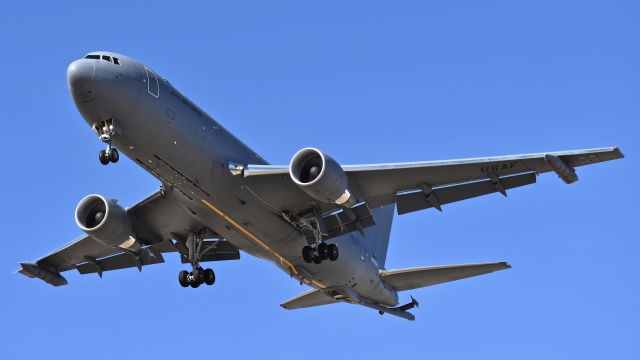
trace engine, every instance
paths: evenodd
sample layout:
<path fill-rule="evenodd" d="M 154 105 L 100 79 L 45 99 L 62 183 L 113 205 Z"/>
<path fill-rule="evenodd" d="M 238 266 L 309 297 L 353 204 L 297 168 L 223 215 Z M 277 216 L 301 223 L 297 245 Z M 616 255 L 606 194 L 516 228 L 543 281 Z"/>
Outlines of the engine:
<path fill-rule="evenodd" d="M 304 191 L 313 198 L 319 201 L 327 203 L 334 203 L 346 207 L 351 207 L 356 204 L 356 200 L 348 188 L 348 177 L 342 168 L 334 159 L 315 148 L 304 148 L 296 153 L 293 157 L 290 164 L 289 171 L 292 180 Z"/>
<path fill-rule="evenodd" d="M 109 200 L 102 196 L 96 194 L 87 196 L 80 201 L 76 209 L 75 216 L 77 225 L 87 234 L 103 244 L 110 246 L 115 246 L 137 252 L 140 248 L 140 244 L 136 239 L 130 218 L 125 209 L 118 205 L 115 200 Z"/>

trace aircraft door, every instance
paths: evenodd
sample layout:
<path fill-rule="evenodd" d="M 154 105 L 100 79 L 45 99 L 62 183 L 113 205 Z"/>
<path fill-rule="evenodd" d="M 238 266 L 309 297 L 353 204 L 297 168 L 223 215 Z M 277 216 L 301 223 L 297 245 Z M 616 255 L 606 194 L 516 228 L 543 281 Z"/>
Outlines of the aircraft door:
<path fill-rule="evenodd" d="M 157 75 L 150 69 L 149 70 L 146 66 L 145 68 L 146 76 L 147 90 L 148 94 L 149 94 L 156 98 L 159 98 L 159 83 Z"/>

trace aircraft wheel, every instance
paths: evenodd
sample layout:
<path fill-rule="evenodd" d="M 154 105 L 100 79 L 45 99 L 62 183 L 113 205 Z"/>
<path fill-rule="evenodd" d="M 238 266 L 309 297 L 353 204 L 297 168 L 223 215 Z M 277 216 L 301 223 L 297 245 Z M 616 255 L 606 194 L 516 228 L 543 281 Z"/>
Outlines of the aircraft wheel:
<path fill-rule="evenodd" d="M 339 254 L 338 248 L 336 244 L 329 244 L 328 247 L 328 256 L 329 260 L 334 261 L 338 260 Z"/>
<path fill-rule="evenodd" d="M 204 282 L 208 285 L 213 285 L 215 282 L 215 274 L 213 270 L 209 268 L 205 270 L 204 271 Z"/>
<path fill-rule="evenodd" d="M 101 164 L 105 165 L 109 164 L 110 160 L 106 150 L 101 150 L 99 153 L 99 159 Z"/>
<path fill-rule="evenodd" d="M 313 256 L 313 261 L 315 264 L 319 264 L 323 261 L 321 257 L 317 255 Z"/>
<path fill-rule="evenodd" d="M 326 243 L 322 242 L 319 244 L 318 245 L 317 249 L 318 251 L 318 255 L 322 258 L 320 259 L 325 260 L 329 258 L 329 253 L 328 246 Z"/>
<path fill-rule="evenodd" d="M 204 281 L 204 270 L 200 268 L 196 268 L 193 272 L 192 275 L 193 273 L 194 282 L 197 283 L 198 283 L 198 285 L 202 284 Z"/>
<path fill-rule="evenodd" d="M 190 274 L 185 270 L 183 270 L 179 272 L 179 282 L 182 287 L 186 287 L 189 286 L 188 275 Z"/>
<path fill-rule="evenodd" d="M 119 153 L 116 148 L 111 148 L 109 152 L 108 153 L 108 160 L 113 163 L 114 163 L 118 162 L 119 158 Z"/>
<path fill-rule="evenodd" d="M 190 286 L 193 288 L 198 288 L 201 284 L 201 283 L 197 281 L 193 281 L 195 282 L 190 283 Z"/>
<path fill-rule="evenodd" d="M 313 253 L 313 249 L 309 246 L 304 246 L 302 250 L 302 256 L 303 258 L 306 263 L 311 263 L 314 259 Z"/>

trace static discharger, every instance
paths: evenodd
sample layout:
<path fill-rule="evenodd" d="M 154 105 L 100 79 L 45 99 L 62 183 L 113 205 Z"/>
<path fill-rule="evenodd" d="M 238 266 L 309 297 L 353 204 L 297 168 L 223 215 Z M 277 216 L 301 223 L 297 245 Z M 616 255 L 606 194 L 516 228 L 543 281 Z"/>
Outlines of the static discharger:
<path fill-rule="evenodd" d="M 571 184 L 578 181 L 578 177 L 576 173 L 574 168 L 567 164 L 559 157 L 555 155 L 551 155 L 547 154 L 545 157 L 545 161 L 560 178 L 567 184 Z"/>

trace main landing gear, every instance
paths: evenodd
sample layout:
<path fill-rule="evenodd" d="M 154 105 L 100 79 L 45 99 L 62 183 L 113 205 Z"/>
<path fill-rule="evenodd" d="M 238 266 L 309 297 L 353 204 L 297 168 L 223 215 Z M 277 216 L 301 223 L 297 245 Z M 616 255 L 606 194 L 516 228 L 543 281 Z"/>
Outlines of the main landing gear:
<path fill-rule="evenodd" d="M 289 211 L 282 211 L 282 217 L 300 231 L 308 243 L 315 244 L 311 246 L 307 245 L 302 248 L 302 256 L 305 262 L 319 264 L 324 260 L 336 261 L 339 256 L 338 246 L 334 244 L 328 244 L 324 242 L 323 238 L 325 234 L 324 225 L 319 207 L 314 207 L 304 210 L 294 215 Z"/>
<path fill-rule="evenodd" d="M 186 287 L 190 286 L 195 289 L 204 283 L 208 285 L 213 285 L 215 282 L 215 274 L 213 270 L 209 268 L 205 269 L 199 267 L 190 272 L 183 270 L 179 272 L 179 282 L 182 287 Z"/>
<path fill-rule="evenodd" d="M 110 119 L 94 124 L 93 129 L 98 135 L 101 141 L 107 144 L 106 150 L 101 150 L 99 153 L 99 160 L 101 164 L 106 165 L 110 163 L 114 163 L 118 162 L 119 158 L 119 154 L 116 148 L 113 147 L 111 143 L 112 137 L 116 132 L 114 121 L 113 119 Z"/>
<path fill-rule="evenodd" d="M 192 271 L 190 272 L 183 270 L 179 272 L 178 280 L 182 287 L 186 287 L 191 286 L 192 288 L 196 288 L 203 284 L 212 285 L 215 283 L 215 274 L 213 270 L 208 268 L 204 269 L 200 266 L 199 261 L 201 257 L 204 237 L 204 232 L 202 231 L 197 233 L 193 233 L 189 235 L 186 241 L 186 245 L 188 249 L 188 257 L 192 267 Z"/>
<path fill-rule="evenodd" d="M 339 253 L 338 248 L 336 244 L 326 244 L 325 242 L 321 242 L 316 246 L 304 246 L 302 250 L 302 256 L 305 262 L 310 263 L 320 264 L 324 260 L 336 261 L 339 257 Z"/>

